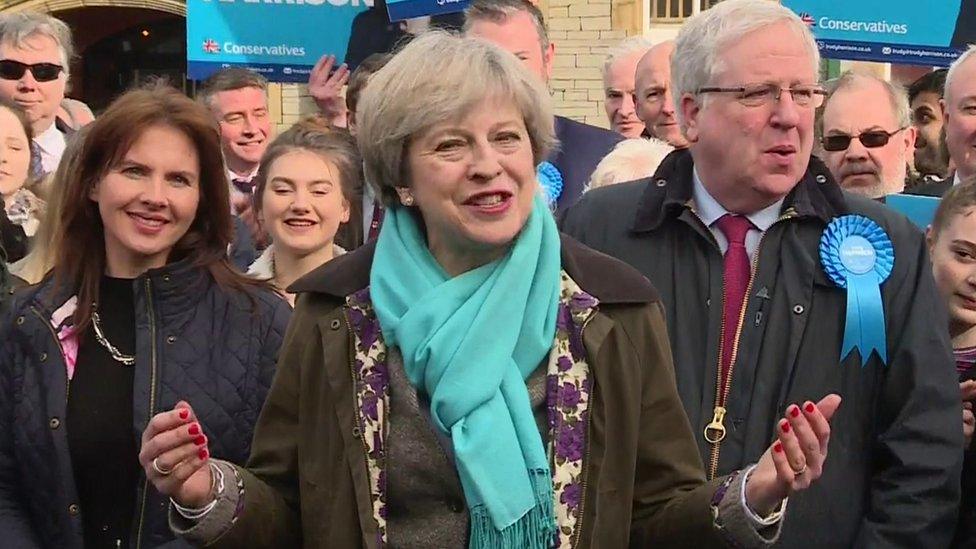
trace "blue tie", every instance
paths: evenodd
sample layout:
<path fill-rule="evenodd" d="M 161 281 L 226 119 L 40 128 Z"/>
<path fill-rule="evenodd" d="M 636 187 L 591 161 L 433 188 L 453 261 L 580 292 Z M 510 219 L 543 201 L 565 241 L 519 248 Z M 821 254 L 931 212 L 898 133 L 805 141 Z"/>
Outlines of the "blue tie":
<path fill-rule="evenodd" d="M 30 174 L 33 179 L 38 180 L 42 178 L 46 175 L 44 171 L 41 159 L 41 149 L 37 143 L 32 140 L 30 146 L 31 159 L 30 160 Z"/>

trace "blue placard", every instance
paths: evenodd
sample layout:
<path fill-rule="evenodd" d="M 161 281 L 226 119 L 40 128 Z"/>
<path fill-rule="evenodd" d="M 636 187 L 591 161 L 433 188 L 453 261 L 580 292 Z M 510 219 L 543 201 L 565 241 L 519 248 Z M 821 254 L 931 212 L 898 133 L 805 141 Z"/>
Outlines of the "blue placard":
<path fill-rule="evenodd" d="M 896 194 L 885 197 L 885 204 L 889 207 L 905 215 L 912 222 L 924 231 L 932 222 L 940 201 L 940 199 L 935 197 L 901 194 Z"/>
<path fill-rule="evenodd" d="M 434 16 L 463 11 L 471 0 L 387 0 L 387 7 L 390 21 L 399 21 L 411 18 L 426 16 Z"/>
<path fill-rule="evenodd" d="M 976 42 L 976 0 L 941 0 L 923 3 L 907 0 L 861 0 L 851 1 L 823 0 L 783 0 L 783 4 L 798 14 L 809 25 L 815 36 L 822 56 L 826 58 L 845 59 L 936 66 L 947 66 L 964 51 L 969 43 Z"/>
<path fill-rule="evenodd" d="M 313 67 L 321 55 L 328 53 L 341 60 L 345 58 L 354 16 L 372 6 L 373 0 L 187 0 L 187 54 L 188 76 L 195 80 L 202 80 L 219 69 L 233 66 L 249 68 L 276 82 L 306 82 Z"/>

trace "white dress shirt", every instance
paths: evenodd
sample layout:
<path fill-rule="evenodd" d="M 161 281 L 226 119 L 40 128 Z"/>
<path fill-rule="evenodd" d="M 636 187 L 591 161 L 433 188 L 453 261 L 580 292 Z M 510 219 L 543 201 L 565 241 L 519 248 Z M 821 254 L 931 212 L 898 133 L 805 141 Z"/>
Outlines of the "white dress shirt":
<path fill-rule="evenodd" d="M 723 216 L 730 213 L 706 190 L 698 175 L 697 170 L 693 170 L 693 204 L 695 211 L 715 237 L 723 256 L 728 247 L 728 242 L 724 234 L 718 227 L 716 222 Z M 784 198 L 763 209 L 745 216 L 752 222 L 754 227 L 748 231 L 745 241 L 745 246 L 751 261 L 757 249 L 762 235 L 779 217 Z"/>
<path fill-rule="evenodd" d="M 232 213 L 236 213 L 233 208 L 236 201 L 243 199 L 251 200 L 251 195 L 243 193 L 231 182 L 236 179 L 243 179 L 251 182 L 256 175 L 259 168 L 258 166 L 248 175 L 237 174 L 228 168 L 227 173 L 230 201 L 232 209 Z"/>
<path fill-rule="evenodd" d="M 64 134 L 58 130 L 54 123 L 47 130 L 34 138 L 35 143 L 39 149 L 41 164 L 44 173 L 50 173 L 56 170 L 66 147 L 66 142 Z"/>

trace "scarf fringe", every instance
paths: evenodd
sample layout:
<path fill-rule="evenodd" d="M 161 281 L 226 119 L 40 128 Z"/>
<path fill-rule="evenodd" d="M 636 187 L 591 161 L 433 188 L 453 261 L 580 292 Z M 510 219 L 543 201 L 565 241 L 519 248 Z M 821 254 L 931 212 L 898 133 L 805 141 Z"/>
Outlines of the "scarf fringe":
<path fill-rule="evenodd" d="M 469 549 L 547 549 L 553 546 L 557 531 L 554 515 L 554 494 L 550 472 L 546 469 L 531 469 L 529 473 L 536 503 L 527 513 L 514 523 L 502 530 L 496 529 L 485 505 L 479 504 L 470 510 L 471 527 Z"/>

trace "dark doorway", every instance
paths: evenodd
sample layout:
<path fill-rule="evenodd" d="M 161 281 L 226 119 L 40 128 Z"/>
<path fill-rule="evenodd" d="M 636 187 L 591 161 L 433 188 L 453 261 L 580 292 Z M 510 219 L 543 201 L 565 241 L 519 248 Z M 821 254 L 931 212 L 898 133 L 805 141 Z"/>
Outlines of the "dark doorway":
<path fill-rule="evenodd" d="M 124 8 L 84 8 L 55 14 L 70 25 L 75 35 L 78 57 L 73 65 L 69 96 L 85 101 L 97 114 L 121 93 L 152 78 L 164 77 L 174 86 L 187 92 L 192 84 L 186 80 L 186 47 L 185 18 L 175 15 L 151 10 Z"/>

